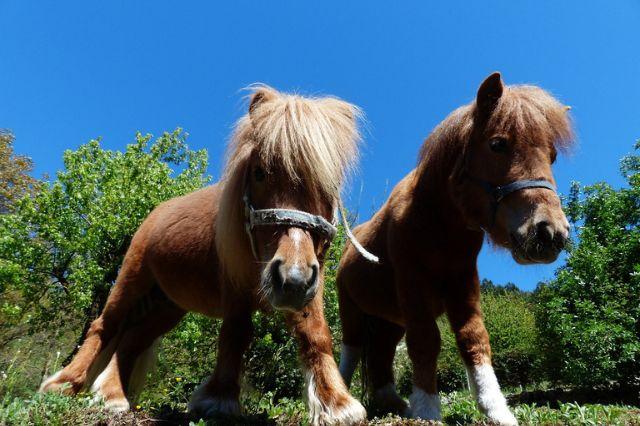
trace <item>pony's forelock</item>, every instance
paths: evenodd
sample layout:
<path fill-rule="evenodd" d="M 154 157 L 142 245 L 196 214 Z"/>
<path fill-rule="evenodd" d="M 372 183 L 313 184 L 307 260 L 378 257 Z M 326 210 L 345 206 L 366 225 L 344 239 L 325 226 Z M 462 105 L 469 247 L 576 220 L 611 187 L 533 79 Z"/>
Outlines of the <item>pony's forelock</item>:
<path fill-rule="evenodd" d="M 255 96 L 259 94 L 267 100 L 260 103 L 238 122 L 232 140 L 232 149 L 245 144 L 252 144 L 266 169 L 276 165 L 284 171 L 293 184 L 304 183 L 308 189 L 333 201 L 339 197 L 342 185 L 357 163 L 358 145 L 361 138 L 357 125 L 363 114 L 356 106 L 333 97 L 305 97 L 295 94 L 282 94 L 265 85 L 255 85 L 250 88 Z"/>
<path fill-rule="evenodd" d="M 505 91 L 496 106 L 488 123 L 488 127 L 509 129 L 516 134 L 525 136 L 533 141 L 545 139 L 552 143 L 557 150 L 565 152 L 573 145 L 575 139 L 572 122 L 568 107 L 562 104 L 548 92 L 539 87 L 530 85 L 512 85 L 505 87 Z"/>

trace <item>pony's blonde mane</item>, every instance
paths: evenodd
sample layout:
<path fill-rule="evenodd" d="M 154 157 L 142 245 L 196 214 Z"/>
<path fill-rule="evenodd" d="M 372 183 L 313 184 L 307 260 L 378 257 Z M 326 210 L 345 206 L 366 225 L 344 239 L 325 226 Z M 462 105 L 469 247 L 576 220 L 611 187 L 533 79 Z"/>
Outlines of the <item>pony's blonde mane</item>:
<path fill-rule="evenodd" d="M 343 183 L 357 163 L 359 138 L 358 122 L 362 115 L 356 106 L 332 97 L 305 97 L 295 94 L 286 94 L 264 85 L 251 86 L 249 112 L 237 121 L 228 149 L 227 159 L 221 182 L 223 189 L 217 222 L 216 243 L 218 254 L 229 278 L 237 282 L 249 279 L 250 269 L 246 262 L 253 258 L 243 225 L 244 218 L 243 201 L 245 175 L 252 156 L 256 154 L 267 171 L 274 166 L 289 179 L 292 185 L 304 185 L 305 190 L 312 196 L 336 206 Z"/>

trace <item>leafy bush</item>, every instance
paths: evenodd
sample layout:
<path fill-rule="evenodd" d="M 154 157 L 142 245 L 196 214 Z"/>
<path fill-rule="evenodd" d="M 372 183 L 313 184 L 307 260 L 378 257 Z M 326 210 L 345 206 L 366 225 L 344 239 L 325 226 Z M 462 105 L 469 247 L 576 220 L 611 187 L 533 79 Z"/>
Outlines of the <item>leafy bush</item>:
<path fill-rule="evenodd" d="M 212 373 L 215 366 L 217 350 L 217 343 L 221 322 L 198 314 L 188 313 L 176 328 L 163 337 L 159 347 L 157 365 L 151 373 L 140 397 L 138 404 L 145 409 L 165 407 L 181 410 L 185 409 L 187 403 L 193 391 L 202 381 L 206 377 Z"/>
<path fill-rule="evenodd" d="M 584 187 L 574 184 L 567 205 L 570 219 L 577 229 L 578 242 L 570 252 L 566 265 L 558 271 L 554 280 L 538 287 L 536 295 L 539 306 L 537 318 L 542 332 L 542 350 L 547 355 L 547 365 L 554 378 L 571 384 L 582 385 L 606 384 L 613 381 L 626 385 L 640 386 L 640 305 L 638 298 L 640 289 L 640 158 L 634 155 L 623 158 L 622 171 L 630 187 L 616 190 L 604 183 Z M 640 141 L 635 148 L 640 148 Z"/>
<path fill-rule="evenodd" d="M 20 332 L 48 329 L 63 328 L 70 318 L 83 318 L 86 326 L 100 311 L 117 273 L 132 236 L 143 219 L 161 201 L 199 189 L 208 181 L 206 151 L 191 151 L 185 143 L 186 135 L 178 129 L 171 133 L 165 133 L 152 143 L 150 135 L 137 134 L 135 140 L 122 152 L 102 149 L 98 140 L 93 140 L 74 151 L 69 150 L 64 153 L 64 168 L 52 183 L 37 182 L 33 197 L 26 196 L 12 205 L 11 213 L 0 215 L 0 322 L 6 325 L 21 325 Z"/>

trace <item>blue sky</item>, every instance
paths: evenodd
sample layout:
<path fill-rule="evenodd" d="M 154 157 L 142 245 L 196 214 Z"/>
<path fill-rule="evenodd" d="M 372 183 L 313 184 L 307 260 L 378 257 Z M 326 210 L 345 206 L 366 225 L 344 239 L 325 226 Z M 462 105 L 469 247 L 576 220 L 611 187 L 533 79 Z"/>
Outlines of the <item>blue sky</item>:
<path fill-rule="evenodd" d="M 53 173 L 61 166 L 62 152 L 101 135 L 107 148 L 122 149 L 138 130 L 155 134 L 181 126 L 190 133 L 190 146 L 209 149 L 212 175 L 218 178 L 224 146 L 233 123 L 243 112 L 241 87 L 261 81 L 282 90 L 295 90 L 309 94 L 334 94 L 361 106 L 368 120 L 361 166 L 348 195 L 347 205 L 365 220 L 382 203 L 395 183 L 415 166 L 418 148 L 431 129 L 456 107 L 471 100 L 484 76 L 499 69 L 507 83 L 536 83 L 549 90 L 573 108 L 579 144 L 570 157 L 561 159 L 555 169 L 560 191 L 566 193 L 572 180 L 588 183 L 605 180 L 617 186 L 624 184 L 618 173 L 619 158 L 630 152 L 635 139 L 640 138 L 640 2 L 633 0 L 609 2 L 560 1 L 496 2 L 253 1 L 201 2 L 138 1 L 76 2 L 7 0 L 0 2 L 0 58 L 0 127 L 14 130 L 17 151 L 30 155 L 37 165 L 36 174 Z M 480 275 L 501 283 L 511 281 L 528 290 L 539 281 L 550 278 L 558 265 L 518 267 L 507 254 L 485 247 L 480 260 Z"/>

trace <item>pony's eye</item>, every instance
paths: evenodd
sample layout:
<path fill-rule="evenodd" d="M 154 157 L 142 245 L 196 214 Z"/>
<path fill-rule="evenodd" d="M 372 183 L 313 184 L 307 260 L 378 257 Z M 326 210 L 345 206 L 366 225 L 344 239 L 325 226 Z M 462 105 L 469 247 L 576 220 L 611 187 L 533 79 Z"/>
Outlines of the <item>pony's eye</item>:
<path fill-rule="evenodd" d="M 254 171 L 254 177 L 257 182 L 261 182 L 264 181 L 265 177 L 265 173 L 263 169 L 259 167 L 257 167 Z"/>
<path fill-rule="evenodd" d="M 507 140 L 503 138 L 492 138 L 489 142 L 489 146 L 492 151 L 498 153 L 502 153 L 506 152 L 507 148 Z"/>

